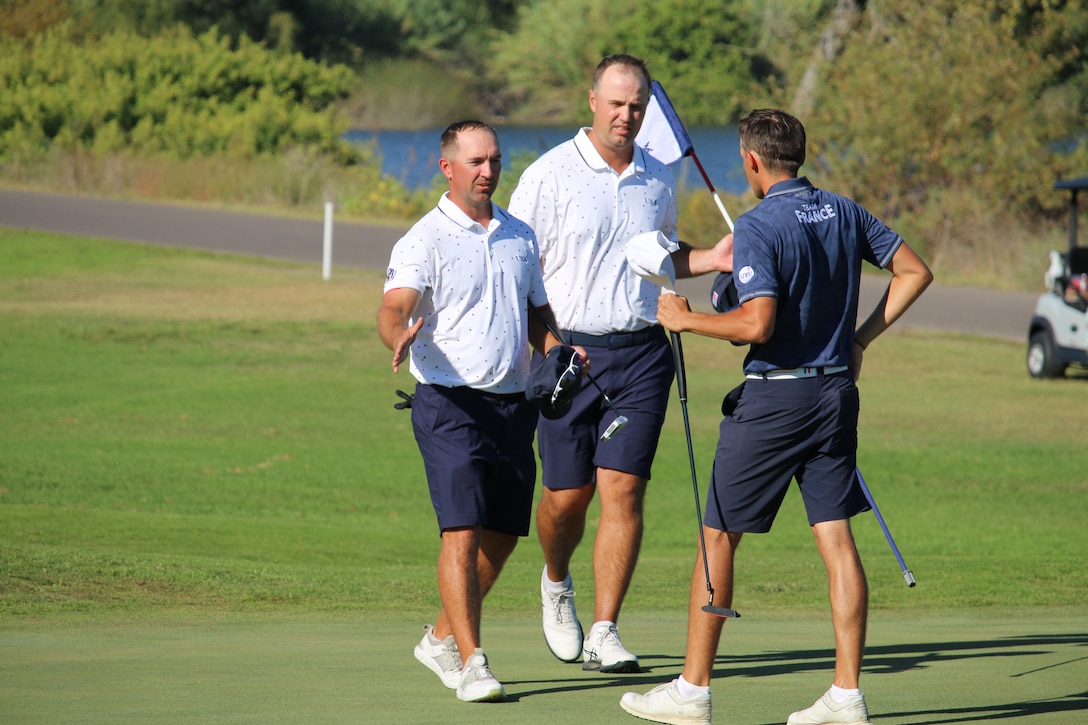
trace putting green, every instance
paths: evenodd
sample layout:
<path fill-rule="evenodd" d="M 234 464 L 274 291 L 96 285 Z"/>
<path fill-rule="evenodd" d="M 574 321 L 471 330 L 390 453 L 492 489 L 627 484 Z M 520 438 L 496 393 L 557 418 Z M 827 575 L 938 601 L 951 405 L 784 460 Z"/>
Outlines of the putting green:
<path fill-rule="evenodd" d="M 506 704 L 462 704 L 411 656 L 424 623 L 390 618 L 258 614 L 210 618 L 203 614 L 152 621 L 107 620 L 20 623 L 9 619 L 0 626 L 0 723 L 482 723 L 635 723 L 617 704 L 627 689 L 644 691 L 679 674 L 684 650 L 685 621 L 678 615 L 631 614 L 620 624 L 625 643 L 642 657 L 643 674 L 606 676 L 556 661 L 547 651 L 536 619 L 485 619 L 484 640 L 495 673 L 508 689 Z M 999 721 L 1036 724 L 1084 722 L 1088 717 L 1088 607 L 1019 612 L 974 610 L 965 616 L 875 617 L 871 623 L 863 685 L 875 721 L 886 725 Z M 783 723 L 789 711 L 809 705 L 830 683 L 832 660 L 830 624 L 822 619 L 797 620 L 742 612 L 742 620 L 727 623 L 713 685 L 715 723 L 743 725 Z"/>

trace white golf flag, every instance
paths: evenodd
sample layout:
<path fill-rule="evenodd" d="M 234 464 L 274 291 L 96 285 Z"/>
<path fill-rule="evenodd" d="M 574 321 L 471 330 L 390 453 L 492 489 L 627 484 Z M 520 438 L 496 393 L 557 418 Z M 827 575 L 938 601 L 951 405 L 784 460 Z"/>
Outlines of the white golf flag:
<path fill-rule="evenodd" d="M 689 136 L 663 88 L 656 80 L 651 85 L 651 94 L 640 131 L 636 138 L 636 143 L 648 153 L 667 165 L 672 166 L 686 156 L 690 156 L 695 164 L 730 230 L 734 227 L 732 219 L 699 160 Z"/>
<path fill-rule="evenodd" d="M 640 131 L 636 138 L 636 143 L 653 156 L 667 165 L 673 165 L 693 152 L 692 142 L 660 83 L 653 81 L 651 85 L 651 94 Z"/>

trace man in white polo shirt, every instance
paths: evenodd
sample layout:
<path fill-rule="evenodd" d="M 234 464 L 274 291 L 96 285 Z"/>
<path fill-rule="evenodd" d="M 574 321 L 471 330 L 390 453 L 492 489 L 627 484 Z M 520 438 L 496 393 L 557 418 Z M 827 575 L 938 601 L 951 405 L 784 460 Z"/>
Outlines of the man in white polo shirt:
<path fill-rule="evenodd" d="M 593 359 L 593 376 L 629 422 L 620 433 L 605 441 L 599 439 L 616 415 L 595 386 L 584 386 L 568 414 L 559 420 L 539 419 L 538 438 L 545 490 L 537 512 L 537 528 L 546 561 L 541 580 L 545 642 L 558 659 L 571 662 L 582 659 L 584 669 L 606 672 L 639 672 L 639 659 L 621 644 L 616 624 L 636 563 L 642 536 L 644 494 L 664 419 L 674 370 L 671 348 L 655 317 L 660 286 L 640 277 L 628 260 L 628 248 L 634 238 L 657 235 L 671 255 L 677 277 L 728 269 L 725 239 L 714 249 L 695 250 L 675 240 L 678 211 L 675 179 L 669 169 L 634 144 L 649 99 L 650 77 L 643 60 L 627 54 L 605 57 L 595 70 L 589 99 L 593 125 L 546 153 L 525 171 L 510 201 L 510 212 L 531 225 L 539 241 L 546 288 L 567 344 L 584 346 Z M 575 611 L 570 560 L 583 535 L 587 509 L 595 493 L 600 495 L 601 516 L 593 554 L 595 592 L 593 623 L 585 637 Z"/>
<path fill-rule="evenodd" d="M 393 352 L 392 366 L 395 373 L 410 354 L 410 371 L 418 382 L 411 406 L 414 433 L 421 453 L 442 539 L 438 563 L 438 584 L 443 610 L 415 648 L 415 656 L 464 701 L 500 701 L 506 692 L 491 672 L 480 642 L 481 604 L 520 537 L 528 535 L 536 473 L 532 444 L 537 408 L 525 395 L 530 369 L 530 345 L 543 352 L 560 343 L 544 326 L 556 323 L 547 302 L 534 231 L 491 201 L 501 171 L 501 154 L 496 130 L 476 120 L 452 124 L 442 135 L 440 168 L 449 181 L 449 192 L 393 248 L 378 318 L 378 335 Z"/>

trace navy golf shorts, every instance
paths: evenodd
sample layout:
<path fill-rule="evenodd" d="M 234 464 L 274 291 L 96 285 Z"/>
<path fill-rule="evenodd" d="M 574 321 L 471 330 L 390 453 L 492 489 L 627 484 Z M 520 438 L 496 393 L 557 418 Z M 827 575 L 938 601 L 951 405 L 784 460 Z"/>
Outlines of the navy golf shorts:
<path fill-rule="evenodd" d="M 797 380 L 747 380 L 742 395 L 733 413 L 722 421 L 704 520 L 705 525 L 719 530 L 742 533 L 769 532 L 792 480 L 797 479 L 810 525 L 825 521 L 847 519 L 870 508 L 855 474 L 859 394 L 849 372 Z"/>
<path fill-rule="evenodd" d="M 584 346 L 590 358 L 590 374 L 612 401 L 616 408 L 629 422 L 606 442 L 599 439 L 616 417 L 595 385 L 585 378 L 568 414 L 556 420 L 539 417 L 537 435 L 544 485 L 550 489 L 576 488 L 594 482 L 597 467 L 607 468 L 649 479 L 653 462 L 665 417 L 675 368 L 671 348 L 662 328 L 655 327 L 639 334 L 639 344 L 615 347 L 589 345 L 578 339 L 571 341 Z"/>
<path fill-rule="evenodd" d="M 536 475 L 536 465 L 532 444 L 537 408 L 521 394 L 496 395 L 464 387 L 447 387 L 418 384 L 411 410 L 413 429 L 424 464 L 431 498 L 440 530 L 478 526 L 500 533 L 517 536 L 528 536 Z"/>

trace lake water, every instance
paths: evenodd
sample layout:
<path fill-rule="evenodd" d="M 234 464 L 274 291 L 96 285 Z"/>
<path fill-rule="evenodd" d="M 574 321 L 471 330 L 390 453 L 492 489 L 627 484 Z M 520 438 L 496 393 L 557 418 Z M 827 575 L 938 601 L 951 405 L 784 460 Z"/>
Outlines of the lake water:
<path fill-rule="evenodd" d="M 410 188 L 426 187 L 438 172 L 438 142 L 443 128 L 417 130 L 385 130 L 381 131 L 353 130 L 346 134 L 348 140 L 355 142 L 375 141 L 383 160 L 383 173 L 397 179 Z M 740 164 L 736 127 L 693 127 L 687 129 L 700 162 L 716 189 L 723 193 L 740 194 L 749 189 Z M 530 152 L 538 156 L 552 147 L 572 137 L 576 129 L 568 127 L 497 127 L 504 156 L 509 157 L 516 152 Z M 674 170 L 680 183 L 685 188 L 705 188 L 705 183 L 692 159 L 684 158 Z"/>

